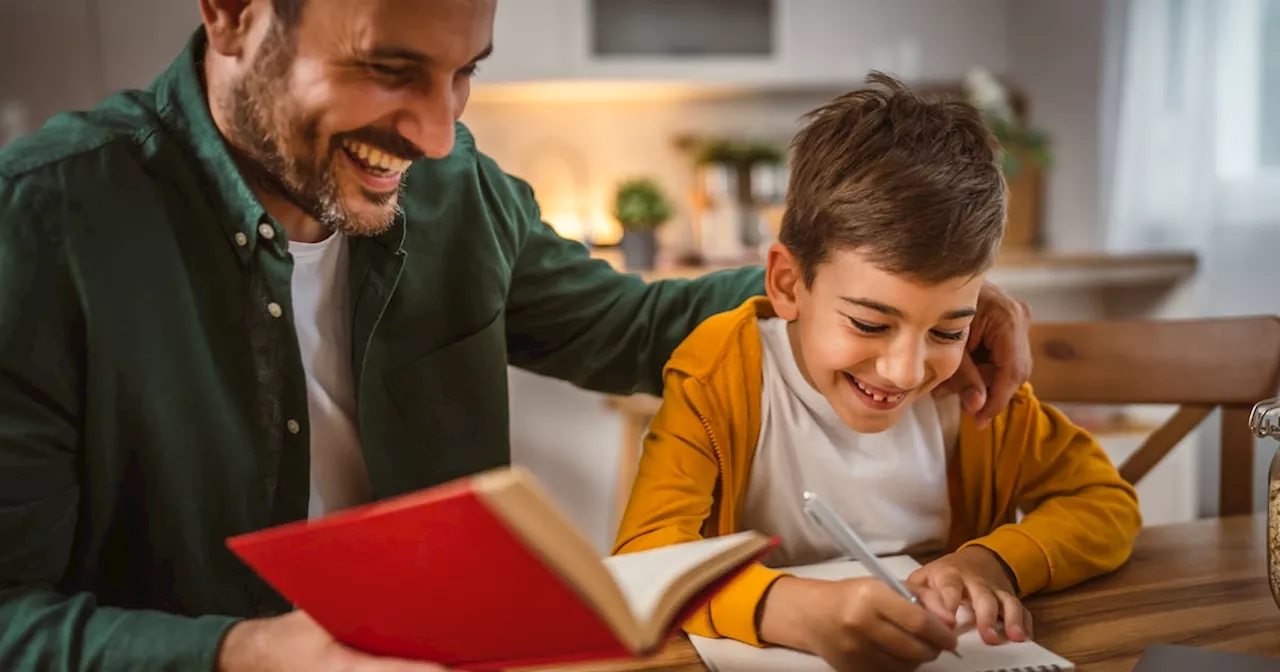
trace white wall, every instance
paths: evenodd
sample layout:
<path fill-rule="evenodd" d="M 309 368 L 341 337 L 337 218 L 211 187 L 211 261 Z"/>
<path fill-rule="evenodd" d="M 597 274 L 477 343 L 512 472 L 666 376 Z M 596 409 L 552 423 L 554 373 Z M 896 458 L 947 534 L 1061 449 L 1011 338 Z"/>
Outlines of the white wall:
<path fill-rule="evenodd" d="M 1028 95 L 1032 122 L 1048 130 L 1054 144 L 1055 164 L 1047 178 L 1045 212 L 1047 242 L 1051 249 L 1067 252 L 1099 250 L 1102 243 L 1099 195 L 1099 137 L 1103 65 L 1102 54 L 1105 0 L 1008 0 L 1009 79 Z"/>

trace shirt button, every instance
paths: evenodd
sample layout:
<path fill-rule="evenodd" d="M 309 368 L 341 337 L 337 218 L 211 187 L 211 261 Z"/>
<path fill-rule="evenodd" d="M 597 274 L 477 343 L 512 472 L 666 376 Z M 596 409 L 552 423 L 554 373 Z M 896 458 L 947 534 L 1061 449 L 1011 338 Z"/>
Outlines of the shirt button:
<path fill-rule="evenodd" d="M 264 238 L 271 241 L 275 236 L 275 232 L 271 225 L 266 223 L 259 224 L 258 230 L 259 234 Z"/>
<path fill-rule="evenodd" d="M 300 426 L 298 422 L 293 419 L 289 419 L 286 424 L 288 431 L 292 434 L 298 434 L 300 430 Z"/>
<path fill-rule="evenodd" d="M 270 302 L 267 306 L 267 310 L 271 316 L 277 318 L 282 315 L 282 309 L 278 303 L 274 302 Z"/>
<path fill-rule="evenodd" d="M 248 239 L 246 235 L 242 232 L 237 232 L 234 237 L 235 241 L 237 245 L 242 247 L 247 245 Z"/>

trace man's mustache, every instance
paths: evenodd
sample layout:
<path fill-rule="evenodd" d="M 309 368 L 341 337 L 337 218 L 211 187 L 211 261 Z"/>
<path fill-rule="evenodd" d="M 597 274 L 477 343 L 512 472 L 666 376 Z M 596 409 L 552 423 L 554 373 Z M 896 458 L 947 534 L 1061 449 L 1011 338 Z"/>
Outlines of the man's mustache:
<path fill-rule="evenodd" d="M 394 157 L 408 161 L 414 161 L 424 157 L 425 153 L 413 143 L 394 131 L 390 131 L 371 127 L 366 127 L 335 136 L 335 142 L 339 144 L 343 141 L 348 139 L 366 144 Z"/>

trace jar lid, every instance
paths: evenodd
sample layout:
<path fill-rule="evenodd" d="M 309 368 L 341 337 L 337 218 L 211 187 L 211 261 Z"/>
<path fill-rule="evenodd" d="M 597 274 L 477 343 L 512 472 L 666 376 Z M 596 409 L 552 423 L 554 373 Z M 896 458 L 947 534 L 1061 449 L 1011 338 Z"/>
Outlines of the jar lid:
<path fill-rule="evenodd" d="M 1252 432 L 1258 437 L 1264 438 L 1268 437 L 1280 439 L 1280 397 L 1258 402 L 1251 411 L 1249 424 Z"/>

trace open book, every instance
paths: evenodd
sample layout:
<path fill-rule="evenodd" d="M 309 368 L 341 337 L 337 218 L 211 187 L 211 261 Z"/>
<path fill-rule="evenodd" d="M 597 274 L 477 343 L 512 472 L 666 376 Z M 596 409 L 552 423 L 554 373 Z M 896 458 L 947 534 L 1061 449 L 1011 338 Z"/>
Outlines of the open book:
<path fill-rule="evenodd" d="M 1020 672 L 1024 670 L 1052 672 L 1075 669 L 1071 662 L 1033 642 L 1008 642 L 997 645 L 987 645 L 972 626 L 972 614 L 960 613 L 958 627 L 965 631 L 959 636 L 957 649 L 962 659 L 946 653 L 918 668 L 918 672 Z M 691 636 L 691 640 L 704 662 L 715 672 L 774 672 L 780 670 L 791 672 L 832 672 L 832 668 L 819 657 L 785 648 L 758 648 L 728 639 L 713 639 Z M 851 560 L 785 568 L 783 570 L 800 577 L 833 580 L 869 576 L 869 572 L 859 563 Z M 883 558 L 886 567 L 902 580 L 921 565 L 907 555 Z"/>
<path fill-rule="evenodd" d="M 602 559 L 586 539 L 556 507 L 525 470 L 504 468 L 313 520 L 298 522 L 231 538 L 227 546 L 283 596 L 312 617 L 339 642 L 367 653 L 436 662 L 457 668 L 477 670 L 651 654 L 721 587 L 777 543 L 753 531 Z"/>

